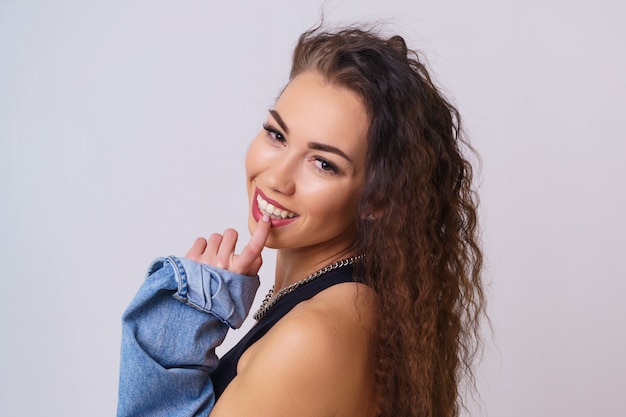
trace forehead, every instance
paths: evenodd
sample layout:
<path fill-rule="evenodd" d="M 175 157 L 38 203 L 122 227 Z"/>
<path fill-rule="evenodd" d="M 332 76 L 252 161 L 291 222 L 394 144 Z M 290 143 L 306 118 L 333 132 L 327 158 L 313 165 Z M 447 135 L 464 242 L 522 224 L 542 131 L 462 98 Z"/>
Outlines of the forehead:
<path fill-rule="evenodd" d="M 339 147 L 345 152 L 359 158 L 364 158 L 368 125 L 368 119 L 365 108 L 360 97 L 355 93 L 347 89 L 330 84 L 320 74 L 313 72 L 305 72 L 295 77 L 287 86 L 277 101 L 275 109 L 281 116 L 289 130 L 288 138 L 297 140 L 301 139 L 323 143 Z"/>

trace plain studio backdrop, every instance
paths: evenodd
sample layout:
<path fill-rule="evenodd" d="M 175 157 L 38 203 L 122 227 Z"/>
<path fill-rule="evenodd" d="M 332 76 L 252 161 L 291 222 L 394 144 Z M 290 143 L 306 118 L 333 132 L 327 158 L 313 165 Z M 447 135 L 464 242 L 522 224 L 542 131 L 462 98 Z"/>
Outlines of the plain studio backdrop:
<path fill-rule="evenodd" d="M 0 305 L 0 414 L 7 416 L 112 416 L 116 407 L 121 314 L 143 280 L 146 267 L 155 256 L 183 255 L 196 237 L 234 226 L 247 241 L 247 203 L 243 165 L 246 148 L 287 79 L 291 51 L 299 34 L 319 20 L 320 1 L 73 1 L 1 0 L 0 9 L 0 244 L 3 296 Z M 489 336 L 478 378 L 482 406 L 470 414 L 493 416 L 625 416 L 626 383 L 625 222 L 624 113 L 626 106 L 626 7 L 619 1 L 400 1 L 334 0 L 324 7 L 328 23 L 383 19 L 389 31 L 403 34 L 411 46 L 424 52 L 437 80 L 460 107 L 470 139 L 481 155 L 481 210 L 493 335 Z M 267 250 L 256 307 L 273 280 L 274 254 Z M 228 347 L 242 335 L 242 331 L 229 335 Z"/>

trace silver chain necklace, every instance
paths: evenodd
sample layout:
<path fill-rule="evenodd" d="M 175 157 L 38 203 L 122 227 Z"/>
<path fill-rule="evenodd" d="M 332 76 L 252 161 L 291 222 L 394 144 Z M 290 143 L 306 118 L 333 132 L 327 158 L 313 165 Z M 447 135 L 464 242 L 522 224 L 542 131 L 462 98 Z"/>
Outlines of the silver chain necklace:
<path fill-rule="evenodd" d="M 316 279 L 329 272 L 336 269 L 352 264 L 363 257 L 363 255 L 358 255 L 346 259 L 340 260 L 324 267 L 309 275 L 305 278 L 280 290 L 273 298 L 274 287 L 271 288 L 265 297 L 260 307 L 253 317 L 257 321 L 261 320 L 276 303 L 280 299 L 286 295 L 291 293 L 301 286 Z"/>

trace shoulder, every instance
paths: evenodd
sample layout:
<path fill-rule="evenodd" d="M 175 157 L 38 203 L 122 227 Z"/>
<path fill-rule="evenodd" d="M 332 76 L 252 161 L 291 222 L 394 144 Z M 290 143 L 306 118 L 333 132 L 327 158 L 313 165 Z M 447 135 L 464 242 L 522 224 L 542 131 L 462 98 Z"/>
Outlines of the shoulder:
<path fill-rule="evenodd" d="M 216 415 L 242 415 L 253 414 L 259 416 L 297 415 L 301 416 L 334 415 L 351 415 L 345 410 L 359 407 L 369 402 L 373 396 L 374 381 L 371 343 L 373 339 L 375 307 L 370 289 L 362 284 L 345 283 L 333 286 L 297 306 L 274 326 L 267 334 L 247 351 L 238 370 L 238 374 L 221 397 L 216 407 Z"/>
<path fill-rule="evenodd" d="M 370 288 L 362 284 L 354 283 L 341 283 L 333 286 L 321 292 L 312 298 L 297 305 L 293 310 L 277 323 L 274 329 L 275 334 L 268 333 L 268 341 L 275 338 L 280 339 L 281 343 L 288 340 L 296 344 L 315 340 L 317 348 L 326 348 L 335 352 L 341 353 L 347 342 L 369 341 L 374 331 L 375 305 L 373 294 Z M 310 349 L 310 346 L 298 346 L 304 350 Z"/>
<path fill-rule="evenodd" d="M 351 362 L 344 359 L 354 358 L 355 353 L 368 353 L 374 330 L 375 306 L 371 290 L 362 284 L 350 283 L 342 283 L 334 286 L 320 293 L 311 299 L 301 303 L 282 319 L 267 335 L 268 353 L 282 356 L 289 347 L 294 356 L 306 355 L 319 361 L 322 369 L 327 368 L 331 371 L 347 367 Z"/>

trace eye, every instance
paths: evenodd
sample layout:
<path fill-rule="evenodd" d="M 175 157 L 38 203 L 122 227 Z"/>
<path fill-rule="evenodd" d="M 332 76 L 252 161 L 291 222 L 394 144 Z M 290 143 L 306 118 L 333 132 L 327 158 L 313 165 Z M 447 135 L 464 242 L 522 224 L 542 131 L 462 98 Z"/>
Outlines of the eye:
<path fill-rule="evenodd" d="M 338 169 L 335 165 L 328 161 L 322 158 L 318 157 L 316 158 L 315 159 L 315 165 L 322 171 L 326 173 L 338 173 Z"/>
<path fill-rule="evenodd" d="M 272 140 L 277 141 L 283 143 L 285 143 L 286 139 L 282 133 L 277 129 L 273 127 L 266 123 L 262 126 L 266 131 L 268 135 Z"/>

